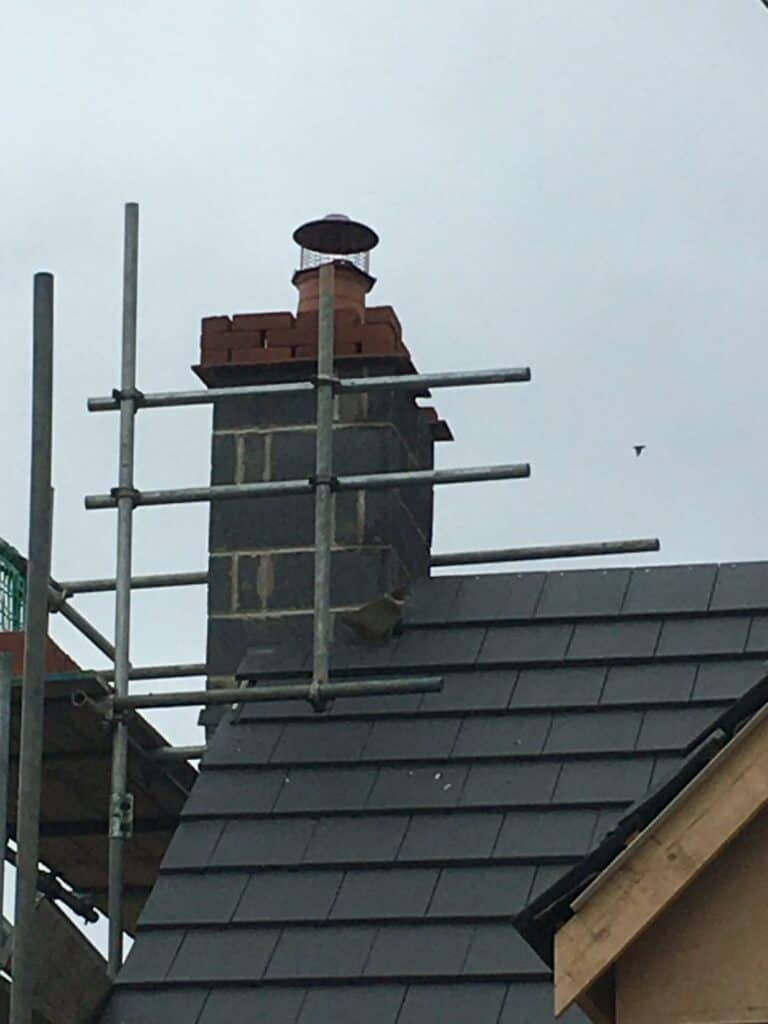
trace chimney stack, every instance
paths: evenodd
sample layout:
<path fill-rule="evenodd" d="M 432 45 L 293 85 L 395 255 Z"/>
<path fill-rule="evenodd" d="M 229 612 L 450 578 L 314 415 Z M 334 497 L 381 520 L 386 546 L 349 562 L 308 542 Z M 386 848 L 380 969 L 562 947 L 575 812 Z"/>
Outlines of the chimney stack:
<path fill-rule="evenodd" d="M 202 321 L 201 360 L 194 370 L 207 386 L 217 388 L 308 379 L 316 372 L 318 325 L 318 281 L 320 264 L 332 259 L 336 267 L 335 372 L 340 378 L 415 373 L 397 316 L 391 306 L 366 306 L 366 298 L 376 281 L 369 273 L 368 254 L 379 239 L 371 229 L 337 214 L 302 226 L 293 235 L 301 247 L 300 266 L 292 278 L 299 293 L 298 312 L 265 312 L 209 317 Z M 311 636 L 313 586 L 314 498 L 309 495 L 211 502 L 209 540 L 208 647 L 209 686 L 228 686 L 248 646 L 303 641 Z M 335 493 L 331 571 L 331 601 L 333 610 L 351 609 L 429 573 L 433 502 L 431 486 Z M 213 485 L 311 477 L 314 472 L 316 396 L 311 394 L 221 397 L 214 404 L 211 481 Z M 412 393 L 387 391 L 337 396 L 334 404 L 333 471 L 337 476 L 433 468 L 434 441 L 451 438 L 447 427 L 432 410 L 418 406 Z"/>

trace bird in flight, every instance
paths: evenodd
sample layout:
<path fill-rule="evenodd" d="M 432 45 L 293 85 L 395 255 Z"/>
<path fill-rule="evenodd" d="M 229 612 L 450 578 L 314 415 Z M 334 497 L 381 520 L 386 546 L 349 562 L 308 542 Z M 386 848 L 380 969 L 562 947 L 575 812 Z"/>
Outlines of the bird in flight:
<path fill-rule="evenodd" d="M 632 447 L 636 456 L 639 457 L 646 448 L 646 444 L 637 444 Z M 768 5 L 768 0 L 763 1 Z"/>

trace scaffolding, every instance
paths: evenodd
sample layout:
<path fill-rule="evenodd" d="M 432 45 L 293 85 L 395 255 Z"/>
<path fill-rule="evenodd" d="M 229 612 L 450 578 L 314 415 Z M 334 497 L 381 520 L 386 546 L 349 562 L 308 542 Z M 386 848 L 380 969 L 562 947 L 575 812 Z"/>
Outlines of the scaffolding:
<path fill-rule="evenodd" d="M 334 369 L 335 267 L 338 261 L 360 256 L 360 230 L 350 232 L 350 244 L 345 247 L 345 225 L 362 226 L 338 218 L 331 238 L 310 231 L 307 238 L 326 238 L 317 263 L 319 279 L 317 374 L 295 382 L 189 391 L 145 393 L 136 386 L 139 213 L 137 203 L 125 206 L 120 387 L 109 396 L 88 399 L 90 412 L 119 412 L 118 482 L 108 493 L 86 496 L 85 508 L 117 510 L 116 568 L 115 577 L 57 582 L 50 577 L 53 302 L 53 277 L 47 273 L 35 276 L 32 470 L 21 751 L 20 757 L 18 862 L 11 1024 L 31 1024 L 34 905 L 38 879 L 41 755 L 45 676 L 44 654 L 49 611 L 59 611 L 114 663 L 114 670 L 98 673 L 100 681 L 114 684 L 96 697 L 82 690 L 72 700 L 108 723 L 112 740 L 108 898 L 109 935 L 108 972 L 114 979 L 123 961 L 123 897 L 125 848 L 133 829 L 133 803 L 127 788 L 128 717 L 136 709 L 239 704 L 287 699 L 307 701 L 320 714 L 337 698 L 436 691 L 443 685 L 440 677 L 335 681 L 330 674 L 332 623 L 330 599 L 330 566 L 332 543 L 331 499 L 336 492 L 521 479 L 531 474 L 527 463 L 465 468 L 335 476 L 332 463 L 333 405 L 335 395 L 386 390 L 423 394 L 427 389 L 527 382 L 531 376 L 528 367 L 462 372 L 352 378 L 337 376 Z M 132 667 L 130 656 L 131 593 L 136 589 L 206 584 L 205 571 L 132 576 L 133 518 L 137 506 L 249 499 L 312 493 L 315 505 L 312 673 L 308 683 L 139 695 L 130 693 L 131 680 L 206 675 L 205 664 Z M 134 433 L 137 413 L 154 408 L 202 405 L 237 396 L 288 395 L 313 392 L 317 398 L 315 472 L 309 479 L 143 491 L 136 487 L 134 476 Z M 660 548 L 656 538 L 591 544 L 455 552 L 431 557 L 433 567 L 648 551 Z M 114 643 L 106 638 L 71 606 L 70 598 L 80 593 L 115 592 Z M 204 747 L 161 748 L 148 754 L 158 761 L 198 757 Z M 0 753 L 2 757 L 2 711 L 0 707 Z"/>
<path fill-rule="evenodd" d="M 25 561 L 18 551 L 0 538 L 0 631 L 20 631 L 23 627 L 26 590 L 25 583 Z"/>

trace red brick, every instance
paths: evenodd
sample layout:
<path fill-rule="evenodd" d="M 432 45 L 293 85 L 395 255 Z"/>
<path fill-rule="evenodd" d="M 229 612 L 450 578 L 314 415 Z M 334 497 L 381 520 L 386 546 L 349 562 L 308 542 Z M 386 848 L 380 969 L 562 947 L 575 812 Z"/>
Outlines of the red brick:
<path fill-rule="evenodd" d="M 215 335 L 208 337 L 204 337 L 201 342 L 201 353 L 206 355 L 217 353 L 225 353 L 233 344 L 232 340 L 233 336 L 230 332 L 229 334 Z"/>
<path fill-rule="evenodd" d="M 291 347 L 259 348 L 248 347 L 232 349 L 230 360 L 232 364 L 255 364 L 288 363 L 292 361 L 292 351 Z"/>
<path fill-rule="evenodd" d="M 228 316 L 216 316 L 212 317 L 203 318 L 201 324 L 203 336 L 219 334 L 232 330 L 232 322 Z"/>
<path fill-rule="evenodd" d="M 267 330 L 274 328 L 292 329 L 294 322 L 294 316 L 289 312 L 269 312 L 265 313 L 238 314 L 233 317 L 233 331 L 254 331 Z"/>
<path fill-rule="evenodd" d="M 318 349 L 317 344 L 303 344 L 295 347 L 295 358 L 300 359 L 317 359 Z"/>
<path fill-rule="evenodd" d="M 255 348 L 263 348 L 265 344 L 261 331 L 233 331 L 228 335 L 228 341 L 230 345 L 240 347 L 249 346 Z"/>
<path fill-rule="evenodd" d="M 439 418 L 437 411 L 434 407 L 421 407 L 422 414 L 426 420 L 432 423 L 437 422 Z"/>
<path fill-rule="evenodd" d="M 365 312 L 365 320 L 366 324 L 390 324 L 398 339 L 402 339 L 402 326 L 392 306 L 368 307 Z"/>
<path fill-rule="evenodd" d="M 361 354 L 365 356 L 370 356 L 377 355 L 384 356 L 397 354 L 397 348 L 393 338 L 380 338 L 368 337 L 363 340 L 363 349 Z"/>

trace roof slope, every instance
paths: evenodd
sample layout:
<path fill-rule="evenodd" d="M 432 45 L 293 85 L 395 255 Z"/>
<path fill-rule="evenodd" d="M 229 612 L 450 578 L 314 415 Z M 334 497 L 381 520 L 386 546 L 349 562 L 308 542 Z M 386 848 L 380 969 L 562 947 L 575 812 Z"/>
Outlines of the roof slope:
<path fill-rule="evenodd" d="M 446 678 L 442 693 L 337 701 L 328 714 L 318 718 L 303 704 L 244 705 L 222 720 L 140 923 L 139 934 L 104 1019 L 110 1023 L 214 1024 L 258 1015 L 270 1024 L 342 1024 L 364 1018 L 372 1024 L 445 1024 L 472 1019 L 479 1024 L 551 1024 L 553 1000 L 549 970 L 510 924 L 513 916 L 600 841 L 627 809 L 679 763 L 682 749 L 759 677 L 768 646 L 768 563 L 445 577 L 423 582 L 407 605 L 404 631 L 387 646 L 373 649 L 338 642 L 334 653 L 336 674 L 370 678 L 428 669 Z M 253 651 L 249 669 L 261 678 L 293 678 L 306 667 L 308 652 L 294 648 L 277 657 Z M 585 1019 L 574 1009 L 567 1021 Z"/>

